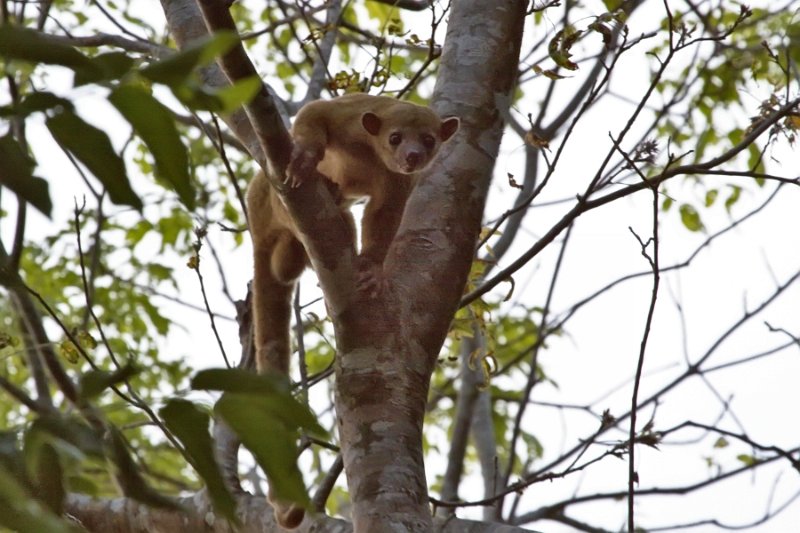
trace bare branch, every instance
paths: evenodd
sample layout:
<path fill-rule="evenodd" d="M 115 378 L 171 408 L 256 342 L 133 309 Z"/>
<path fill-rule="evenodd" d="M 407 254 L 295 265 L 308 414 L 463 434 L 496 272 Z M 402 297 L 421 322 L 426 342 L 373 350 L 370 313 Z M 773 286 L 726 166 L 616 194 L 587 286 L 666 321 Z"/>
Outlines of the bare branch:
<path fill-rule="evenodd" d="M 162 58 L 174 52 L 171 48 L 144 40 L 140 39 L 130 39 L 119 35 L 104 33 L 101 32 L 94 35 L 84 36 L 61 36 L 44 33 L 40 34 L 43 39 L 56 43 L 80 47 L 95 47 L 108 46 L 132 52 L 140 53 L 153 58 Z"/>
<path fill-rule="evenodd" d="M 68 336 L 71 336 L 50 307 L 41 297 L 38 293 L 26 287 L 11 287 L 12 296 L 15 300 L 19 315 L 23 323 L 35 350 L 39 354 L 51 376 L 59 389 L 70 402 L 77 403 L 78 397 L 77 386 L 65 371 L 58 357 L 55 352 L 42 323 L 42 318 L 31 299 L 31 295 L 37 298 L 45 307 L 53 318 L 57 321 Z M 74 337 L 70 339 L 76 347 L 80 350 L 79 344 Z"/>
<path fill-rule="evenodd" d="M 341 454 L 338 454 L 334 462 L 328 470 L 327 474 L 319 485 L 311 500 L 311 504 L 313 509 L 320 513 L 324 512 L 327 500 L 344 468 L 344 463 Z"/>
<path fill-rule="evenodd" d="M 84 495 L 69 494 L 66 506 L 67 513 L 89 531 L 103 532 L 108 531 L 124 531 L 132 533 L 146 533 L 150 531 L 207 531 L 213 533 L 267 533 L 277 530 L 273 514 L 265 498 L 244 494 L 237 496 L 237 516 L 243 525 L 238 530 L 224 519 L 215 515 L 209 499 L 204 491 L 193 496 L 181 498 L 179 502 L 186 512 L 165 510 L 148 506 L 127 498 L 96 500 Z M 437 520 L 433 533 L 535 533 L 530 530 L 498 523 L 484 523 L 460 519 Z M 342 520 L 321 515 L 315 515 L 293 530 L 298 533 L 353 533 L 352 525 Z M 129 517 L 137 517 L 134 525 Z"/>
<path fill-rule="evenodd" d="M 644 181 L 624 187 L 594 200 L 590 200 L 583 196 L 578 197 L 576 204 L 541 238 L 526 252 L 508 266 L 482 285 L 462 298 L 460 306 L 464 306 L 483 295 L 517 271 L 549 244 L 578 217 L 584 213 L 631 194 L 660 184 L 679 175 L 688 175 L 701 174 L 729 161 L 749 146 L 761 135 L 777 122 L 794 111 L 800 102 L 800 97 L 788 102 L 777 111 L 758 123 L 739 143 L 722 154 L 705 162 L 671 167 Z M 619 143 L 619 135 L 615 142 Z"/>
<path fill-rule="evenodd" d="M 1 375 L 0 376 L 0 387 L 19 402 L 28 408 L 31 412 L 35 413 L 44 414 L 51 410 L 53 406 L 45 403 L 34 400 L 22 389 L 18 387 Z M 45 398 L 49 398 L 49 396 L 45 396 Z"/>
<path fill-rule="evenodd" d="M 479 368 L 475 368 L 472 362 L 481 358 L 485 355 L 485 342 L 478 327 L 473 324 L 473 337 L 462 337 L 460 350 L 461 368 L 461 378 L 456 403 L 446 469 L 442 480 L 441 499 L 446 500 L 456 500 L 458 496 L 458 489 L 462 476 L 466 451 L 474 410 L 474 405 L 479 393 L 479 387 L 484 378 Z M 479 352 L 478 357 L 472 357 L 475 351 Z"/>
<path fill-rule="evenodd" d="M 317 56 L 314 62 L 306 94 L 302 101 L 302 105 L 318 98 L 326 84 L 327 80 L 331 78 L 328 68 L 332 51 L 338 36 L 339 26 L 342 10 L 342 0 L 330 0 L 325 15 L 324 36 L 319 40 L 312 35 L 311 39 L 317 51 Z M 311 27 L 310 22 L 303 10 L 303 16 L 307 24 Z"/>
<path fill-rule="evenodd" d="M 205 308 L 210 321 L 211 327 L 224 362 L 227 368 L 231 368 L 231 364 L 228 357 L 216 326 L 216 321 L 208 300 L 204 280 L 201 269 L 201 258 L 200 253 L 203 242 L 207 235 L 207 228 L 195 228 L 195 234 L 196 238 L 193 245 L 194 254 L 190 260 L 189 267 L 194 270 L 198 279 Z"/>
<path fill-rule="evenodd" d="M 639 399 L 639 389 L 641 382 L 644 361 L 654 317 L 660 282 L 660 268 L 659 213 L 660 212 L 658 186 L 652 186 L 652 237 L 645 242 L 630 228 L 629 228 L 641 245 L 641 253 L 647 260 L 651 267 L 653 275 L 653 286 L 638 356 L 631 401 L 628 454 L 628 533 L 635 533 L 635 489 L 639 482 L 638 475 L 635 469 L 635 447 L 637 431 L 637 422 Z M 627 153 L 621 150 L 618 144 L 614 142 L 616 148 L 636 171 L 644 182 L 648 181 Z M 648 250 L 650 244 L 652 244 L 652 256 Z"/>
<path fill-rule="evenodd" d="M 750 473 L 755 468 L 767 465 L 784 458 L 783 455 L 774 455 L 770 457 L 761 458 L 755 465 L 746 465 L 697 482 L 678 486 L 647 488 L 638 490 L 637 495 L 641 497 L 648 496 L 677 495 L 686 495 L 717 484 L 744 473 Z M 549 517 L 552 513 L 558 511 L 566 506 L 605 500 L 611 501 L 624 499 L 628 493 L 624 491 L 616 491 L 614 492 L 604 492 L 587 495 L 571 497 L 569 500 L 559 501 L 518 517 L 516 523 L 526 523 L 543 518 Z M 785 451 L 791 455 L 800 452 L 800 447 Z"/>

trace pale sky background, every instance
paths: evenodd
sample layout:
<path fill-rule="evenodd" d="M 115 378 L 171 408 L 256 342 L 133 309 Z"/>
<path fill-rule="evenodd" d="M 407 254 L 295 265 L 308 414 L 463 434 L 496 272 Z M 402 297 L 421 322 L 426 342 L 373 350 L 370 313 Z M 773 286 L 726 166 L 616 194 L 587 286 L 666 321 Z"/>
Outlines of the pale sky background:
<path fill-rule="evenodd" d="M 683 371 L 684 357 L 695 360 L 747 309 L 752 309 L 800 267 L 800 188 L 786 186 L 768 208 L 703 251 L 688 269 L 663 275 L 654 328 L 650 338 L 640 394 L 641 399 Z M 596 410 L 610 409 L 612 414 L 628 411 L 632 382 L 653 279 L 646 277 L 624 283 L 580 311 L 568 322 L 565 335 L 551 340 L 539 359 L 548 375 L 557 381 L 558 388 L 543 383 L 534 391 L 534 401 L 580 404 L 594 402 L 618 385 L 622 386 L 595 406 Z M 582 216 L 573 232 L 551 309 L 557 313 L 619 276 L 649 268 L 628 226 L 646 239 L 651 233 L 650 194 L 643 192 Z M 708 375 L 722 398 L 731 398 L 731 409 L 755 442 L 790 447 L 800 442 L 800 428 L 795 411 L 800 399 L 800 352 L 796 347 L 749 364 Z M 637 515 L 643 526 L 653 527 L 716 517 L 733 526 L 755 521 L 765 513 L 771 497 L 773 509 L 800 491 L 800 478 L 785 460 L 692 495 L 638 498 Z M 633 108 L 630 103 L 608 97 L 578 127 L 550 185 L 536 203 L 568 198 L 583 190 L 610 145 L 608 132 L 617 133 Z M 642 487 L 665 487 L 705 480 L 710 473 L 704 457 L 712 457 L 727 469 L 739 465 L 736 455 L 752 453 L 738 442 L 717 451 L 712 446 L 716 437 L 708 437 L 698 443 L 659 451 L 637 447 L 637 465 Z M 792 287 L 748 326 L 726 341 L 708 363 L 713 366 L 770 348 L 789 340 L 780 333 L 768 333 L 764 321 L 798 334 L 800 310 L 800 288 Z M 628 460 L 607 459 L 577 475 L 527 488 L 519 509 L 531 509 L 572 495 L 626 489 Z M 187 357 L 194 369 L 223 365 L 207 316 L 158 300 L 168 315 L 188 329 L 176 329 L 163 348 L 164 357 Z M 77 176 L 42 128 L 33 121 L 28 131 L 40 165 L 37 174 L 49 179 L 58 224 L 72 216 L 72 196 L 83 189 Z M 545 447 L 544 463 L 596 429 L 596 420 L 581 413 L 535 406 L 529 407 L 525 420 Z M 679 386 L 657 410 L 656 430 L 688 419 L 710 423 L 723 407 L 698 377 Z M 720 204 L 701 212 L 708 233 L 692 234 L 681 225 L 675 208 L 660 218 L 661 265 L 670 265 L 685 259 L 708 235 L 724 227 L 730 219 Z M 506 172 L 522 180 L 522 147 L 517 137 L 507 135 L 498 159 L 486 219 L 493 219 L 507 208 L 516 192 L 507 185 Z M 558 248 L 552 245 L 515 276 L 516 290 L 510 304 L 542 305 Z M 252 269 L 249 243 L 235 250 L 229 237 L 212 226 L 210 233 L 224 261 L 228 281 L 235 297 L 242 297 Z M 531 209 L 517 240 L 500 266 L 514 260 L 571 207 L 572 203 Z M 641 47 L 622 60 L 611 87 L 636 99 L 649 79 Z M 78 89 L 79 113 L 97 126 L 108 120 L 106 129 L 120 146 L 128 133 L 106 107 L 100 105 L 93 89 Z M 625 526 L 626 504 L 605 502 L 575 507 L 570 516 L 614 530 Z M 185 259 L 168 254 L 160 257 L 142 247 L 143 257 L 174 265 L 179 273 L 182 297 L 201 304 L 196 275 L 183 267 Z M 732 214 L 736 218 L 761 201 L 773 185 L 757 190 L 748 180 L 706 176 L 704 183 L 737 183 L 747 189 Z M 761 533 L 797 531 L 800 523 L 800 499 L 777 518 L 753 530 Z M 233 310 L 221 295 L 215 266 L 207 259 L 203 272 L 215 311 L 232 316 Z M 783 164 L 770 166 L 772 173 L 793 178 L 800 168 L 799 153 L 784 148 L 772 154 Z M 630 21 L 632 37 L 653 27 L 645 21 L 664 15 L 660 2 L 651 2 Z M 701 206 L 702 191 L 680 177 L 669 185 L 669 195 Z M 223 320 L 216 322 L 229 355 L 239 353 L 236 325 Z M 53 232 L 53 226 L 35 212 L 30 215 L 30 239 Z M 461 485 L 461 498 L 480 498 L 480 481 L 474 474 Z M 761 83 L 744 97 L 753 110 L 768 93 L 769 87 Z M 517 105 L 519 113 L 536 113 L 540 94 L 530 94 Z M 575 530 L 550 522 L 533 526 L 544 533 L 567 533 Z M 444 471 L 444 460 L 428 460 L 428 480 Z M 313 274 L 303 277 L 303 301 L 312 300 Z M 558 93 L 568 96 L 581 79 L 560 81 Z M 719 426 L 739 433 L 731 416 L 724 416 Z M 626 439 L 626 435 L 610 431 L 603 440 Z M 651 409 L 640 412 L 639 427 L 650 417 Z M 1 207 L 16 212 L 7 194 Z M 12 225 L 4 219 L 3 236 L 7 237 Z M 683 308 L 684 339 L 677 303 Z M 688 531 L 718 531 L 709 526 Z M 502 283 L 494 298 L 508 290 Z M 418 33 L 425 36 L 426 16 Z M 58 72 L 49 79 L 58 87 Z M 474 509 L 459 516 L 476 516 Z M 144 191 L 135 179 L 134 189 Z"/>

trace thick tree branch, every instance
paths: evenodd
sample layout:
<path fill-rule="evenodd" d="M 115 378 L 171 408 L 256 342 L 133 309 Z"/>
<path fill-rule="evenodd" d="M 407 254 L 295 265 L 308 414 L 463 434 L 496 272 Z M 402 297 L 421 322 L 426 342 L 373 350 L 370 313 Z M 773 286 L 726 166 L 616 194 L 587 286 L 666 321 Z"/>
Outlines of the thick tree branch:
<path fill-rule="evenodd" d="M 422 176 L 411 195 L 398 233 L 390 248 L 382 270 L 386 285 L 377 299 L 364 298 L 344 315 L 332 317 L 337 334 L 336 383 L 336 409 L 343 455 L 357 531 L 386 531 L 388 526 L 412 532 L 431 531 L 422 449 L 422 426 L 431 372 L 461 295 L 473 257 L 487 191 L 503 129 L 503 111 L 508 108 L 515 81 L 526 2 L 514 0 L 493 3 L 471 0 L 453 4 L 433 104 L 441 116 L 456 115 L 462 119 L 461 132 L 451 140 L 431 169 Z M 381 391 L 379 400 L 373 391 Z"/>
<path fill-rule="evenodd" d="M 157 58 L 164 57 L 173 52 L 173 50 L 165 46 L 141 40 L 127 38 L 120 35 L 110 34 L 101 32 L 93 35 L 83 36 L 61 36 L 42 33 L 40 37 L 54 43 L 65 44 L 80 47 L 95 47 L 106 46 L 113 47 L 132 52 L 140 53 L 153 58 Z"/>
<path fill-rule="evenodd" d="M 443 340 L 463 289 L 479 231 L 486 195 L 503 130 L 503 117 L 507 112 L 515 82 L 526 2 L 505 0 L 488 6 L 482 2 L 465 2 L 455 5 L 450 17 L 434 97 L 435 106 L 441 115 L 458 115 L 462 121 L 462 130 L 449 144 L 447 150 L 421 179 L 411 196 L 400 229 L 387 257 L 385 268 L 388 274 L 397 276 L 397 286 L 404 302 L 413 302 L 413 308 L 406 306 L 403 310 L 414 332 L 412 338 L 422 339 L 430 357 L 435 357 Z"/>
<path fill-rule="evenodd" d="M 179 500 L 185 512 L 174 511 L 149 507 L 127 498 L 96 500 L 84 495 L 69 495 L 66 506 L 67 512 L 89 531 L 108 533 L 145 533 L 154 531 L 227 533 L 268 533 L 282 530 L 275 523 L 272 510 L 264 497 L 242 494 L 237 497 L 237 516 L 241 522 L 241 528 L 237 530 L 223 518 L 215 515 L 206 491 L 201 491 L 196 494 Z M 352 531 L 344 521 L 322 516 L 312 520 L 306 520 L 302 526 L 294 531 L 298 533 L 307 533 L 311 531 L 328 532 L 341 532 Z"/>
<path fill-rule="evenodd" d="M 267 161 L 277 172 L 279 178 L 288 164 L 292 148 L 291 138 L 283 124 L 280 113 L 264 84 L 262 84 L 260 92 L 245 106 L 245 111 L 258 139 L 260 147 L 267 159 L 261 158 L 251 152 L 264 170 L 268 168 Z M 258 75 L 242 45 L 238 44 L 218 60 L 218 64 L 231 83 Z M 200 0 L 198 4 L 210 32 L 224 30 L 237 32 L 236 26 L 225 3 L 214 0 Z"/>
<path fill-rule="evenodd" d="M 186 512 L 165 510 L 149 507 L 127 498 L 96 500 L 84 495 L 70 494 L 66 506 L 67 513 L 89 531 L 107 533 L 149 533 L 155 531 L 169 531 L 175 533 L 192 533 L 201 531 L 211 533 L 271 533 L 283 530 L 275 524 L 272 511 L 264 497 L 245 494 L 237 496 L 237 516 L 241 522 L 241 528 L 235 529 L 223 518 L 216 516 L 205 491 L 179 500 Z M 535 533 L 530 530 L 496 523 L 487 523 L 458 519 L 437 520 L 433 532 L 438 533 Z M 305 520 L 293 533 L 353 533 L 352 525 L 342 520 L 321 515 L 317 515 Z"/>

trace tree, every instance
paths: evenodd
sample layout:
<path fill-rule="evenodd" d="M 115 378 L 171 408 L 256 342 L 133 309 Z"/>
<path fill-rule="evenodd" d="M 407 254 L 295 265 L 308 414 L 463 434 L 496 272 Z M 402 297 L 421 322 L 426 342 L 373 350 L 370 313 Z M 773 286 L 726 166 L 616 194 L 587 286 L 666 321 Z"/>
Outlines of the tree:
<path fill-rule="evenodd" d="M 770 322 L 764 342 L 747 355 L 716 362 L 720 345 L 778 304 L 800 275 L 796 259 L 763 297 L 751 304 L 698 356 L 690 352 L 666 380 L 649 379 L 655 335 L 663 335 L 664 281 L 697 265 L 695 258 L 781 198 L 797 193 L 798 176 L 781 172 L 776 157 L 793 144 L 800 118 L 795 39 L 800 33 L 794 2 L 754 9 L 716 2 L 609 0 L 599 3 L 456 0 L 301 4 L 279 0 L 257 7 L 211 1 L 162 0 L 168 31 L 179 53 L 137 6 L 94 3 L 89 17 L 71 4 L 43 4 L 33 17 L 27 3 L 3 3 L 0 49 L 9 90 L 1 110 L 9 125 L 0 140 L 1 207 L 0 278 L 3 299 L 0 347 L 6 354 L 0 385 L 5 392 L 0 472 L 0 524 L 27 531 L 98 530 L 274 530 L 256 464 L 271 473 L 281 492 L 303 501 L 306 481 L 316 488 L 307 504 L 320 512 L 302 527 L 333 532 L 348 525 L 325 514 L 347 516 L 356 531 L 514 531 L 545 519 L 590 532 L 620 525 L 580 509 L 588 502 L 624 501 L 628 529 L 653 527 L 636 510 L 658 495 L 697 492 L 780 462 L 800 472 L 800 447 L 753 438 L 713 380 L 721 368 L 746 367 L 800 345 L 792 324 Z M 304 236 L 329 318 L 295 298 L 299 382 L 295 388 L 251 373 L 249 302 L 236 302 L 225 273 L 235 262 L 221 252 L 247 240 L 242 193 L 255 164 L 281 175 L 292 147 L 285 121 L 304 103 L 336 91 L 367 89 L 420 100 L 430 94 L 434 110 L 461 117 L 462 130 L 416 187 L 383 267 L 388 286 L 377 298 L 355 291 L 354 255 L 331 194 L 321 179 L 291 190 L 274 183 Z M 581 433 L 555 451 L 547 429 L 531 422 L 529 414 L 554 378 L 541 359 L 573 331 L 574 317 L 626 284 L 647 282 L 638 299 L 641 326 L 625 332 L 639 344 L 628 364 L 627 408 L 563 400 L 543 406 L 582 414 Z M 628 225 L 645 270 L 620 263 L 614 277 L 561 310 L 556 294 L 569 276 L 569 250 L 585 218 L 619 209 L 629 200 L 647 216 Z M 230 347 L 241 342 L 240 368 L 192 370 L 186 360 L 165 357 L 164 342 L 179 325 L 198 332 L 200 324 L 169 319 L 164 294 L 186 307 L 193 305 L 179 291 L 183 262 L 194 275 L 225 366 L 231 367 Z M 707 478 L 699 482 L 689 473 L 665 488 L 644 482 L 639 463 L 651 447 L 672 454 L 672 442 L 688 435 L 719 450 L 736 449 L 737 466 L 709 454 Z M 622 458 L 627 471 L 615 474 L 609 489 L 532 501 L 521 499 L 546 481 L 565 486 L 606 466 Z M 698 377 L 718 399 L 718 413 L 707 418 L 662 416 L 681 387 Z M 220 299 L 208 295 L 209 258 L 222 274 L 220 292 L 236 310 L 239 338 L 224 333 Z M 491 185 L 524 154 L 522 183 L 509 169 L 498 217 L 485 207 Z M 63 190 L 50 163 L 51 138 L 78 176 Z M 555 199 L 558 216 L 537 222 L 534 240 L 526 242 L 525 217 Z M 582 156 L 598 147 L 598 165 L 580 169 L 581 182 L 567 182 L 576 146 Z M 518 282 L 534 266 L 546 280 L 542 294 L 528 293 Z M 696 246 L 680 263 L 667 245 L 678 231 Z M 52 235 L 38 239 L 33 209 L 52 217 Z M 609 127 L 597 122 L 616 97 L 627 104 Z M 484 494 L 465 486 L 466 471 L 478 465 Z M 434 483 L 426 482 L 426 461 L 447 457 Z M 482 522 L 454 519 L 455 509 L 483 509 Z M 305 480 L 294 461 L 298 434 L 304 451 Z M 726 524 L 715 512 L 697 526 Z M 240 440 L 253 456 L 236 463 Z M 766 522 L 795 500 L 764 512 Z M 510 154 L 500 150 L 501 139 L 517 147 Z M 257 72 L 277 72 L 265 85 Z M 93 111 L 110 105 L 114 118 Z M 682 300 L 674 297 L 686 332 Z M 257 71 L 250 58 L 265 57 Z"/>

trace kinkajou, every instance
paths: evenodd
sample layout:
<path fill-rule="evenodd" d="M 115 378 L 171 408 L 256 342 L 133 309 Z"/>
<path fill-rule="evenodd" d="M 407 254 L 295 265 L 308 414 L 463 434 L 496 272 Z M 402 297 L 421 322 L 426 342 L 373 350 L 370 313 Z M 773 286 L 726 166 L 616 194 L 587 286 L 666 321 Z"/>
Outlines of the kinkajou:
<path fill-rule="evenodd" d="M 366 262 L 381 264 L 399 225 L 407 199 L 415 183 L 415 174 L 427 167 L 445 142 L 458 130 L 461 121 L 456 117 L 441 118 L 429 108 L 387 97 L 362 94 L 349 94 L 329 100 L 319 100 L 306 105 L 298 112 L 291 131 L 294 147 L 285 182 L 296 188 L 316 169 L 338 186 L 343 216 L 354 226 L 349 207 L 358 198 L 368 198 L 363 217 L 360 257 Z M 249 223 L 254 251 L 253 301 L 256 357 L 259 372 L 289 373 L 291 303 L 295 282 L 309 262 L 291 218 L 264 174 L 260 172 L 249 185 L 247 196 Z M 284 527 L 296 527 L 303 519 L 304 511 L 296 506 L 273 502 L 277 520 Z"/>

